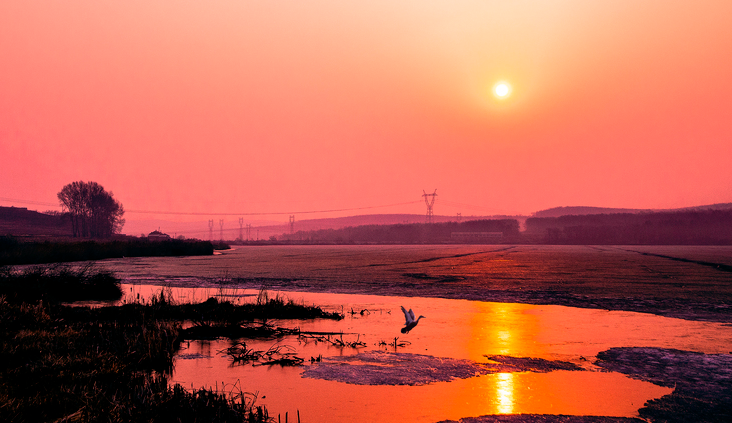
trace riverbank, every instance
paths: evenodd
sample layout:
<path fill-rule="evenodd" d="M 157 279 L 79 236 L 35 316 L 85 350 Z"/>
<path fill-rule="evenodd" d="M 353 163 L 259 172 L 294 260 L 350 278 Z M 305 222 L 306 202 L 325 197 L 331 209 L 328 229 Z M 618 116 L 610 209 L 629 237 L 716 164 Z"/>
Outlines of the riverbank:
<path fill-rule="evenodd" d="M 219 336 L 221 329 L 276 318 L 341 318 L 337 314 L 263 295 L 256 303 L 237 305 L 212 299 L 200 304 L 175 304 L 164 290 L 146 302 L 94 308 L 69 306 L 62 303 L 76 299 L 91 300 L 108 300 L 121 297 L 118 280 L 108 272 L 83 269 L 54 268 L 41 271 L 33 268 L 20 272 L 5 269 L 0 276 L 0 315 L 3 323 L 0 327 L 0 420 L 10 422 L 56 421 L 172 421 L 187 422 L 208 421 L 271 422 L 266 408 L 256 405 L 256 396 L 233 388 L 187 390 L 179 385 L 169 386 L 168 379 L 172 369 L 174 355 L 184 340 L 196 337 Z M 56 281 L 69 291 L 61 295 L 50 286 Z M 192 321 L 198 332 L 182 329 L 183 321 Z M 91 285 L 99 288 L 91 291 L 87 290 Z"/>
<path fill-rule="evenodd" d="M 632 311 L 693 320 L 732 323 L 732 247 L 719 247 L 555 246 L 513 246 L 509 245 L 461 246 L 428 245 L 424 246 L 277 246 L 265 247 L 239 246 L 211 257 L 143 258 L 105 261 L 104 265 L 127 282 L 187 287 L 224 285 L 252 289 L 265 285 L 272 290 L 354 294 L 373 293 L 405 297 L 424 297 L 532 304 L 551 304 L 585 308 Z"/>
<path fill-rule="evenodd" d="M 215 249 L 227 249 L 229 245 L 221 244 L 215 245 L 208 241 L 174 239 L 159 241 L 149 241 L 145 239 L 128 238 L 117 240 L 73 240 L 75 239 L 49 241 L 21 240 L 17 238 L 7 236 L 0 238 L 0 266 L 9 265 L 38 264 L 98 260 L 112 258 L 135 257 L 195 256 L 202 255 L 212 255 Z"/>

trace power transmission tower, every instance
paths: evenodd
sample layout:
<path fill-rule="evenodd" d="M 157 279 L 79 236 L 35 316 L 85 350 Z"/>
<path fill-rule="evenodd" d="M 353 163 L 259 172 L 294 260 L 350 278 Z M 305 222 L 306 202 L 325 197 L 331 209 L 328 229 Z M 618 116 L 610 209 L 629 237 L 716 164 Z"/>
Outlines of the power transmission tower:
<path fill-rule="evenodd" d="M 209 226 L 209 240 L 212 241 L 213 241 L 213 234 L 212 236 L 214 225 L 214 220 L 209 220 L 208 224 Z"/>
<path fill-rule="evenodd" d="M 294 229 L 295 217 L 294 215 L 290 215 L 289 218 L 290 229 L 290 233 L 292 234 L 294 233 Z"/>
<path fill-rule="evenodd" d="M 241 216 L 238 221 L 239 221 L 240 231 L 239 241 L 243 241 L 243 224 L 244 220 Z"/>
<path fill-rule="evenodd" d="M 247 240 L 248 242 L 251 238 L 251 224 L 247 224 L 246 227 Z"/>
<path fill-rule="evenodd" d="M 220 231 L 220 240 L 223 241 L 223 231 L 224 221 L 223 219 L 219 219 Z"/>
<path fill-rule="evenodd" d="M 427 211 L 426 218 L 428 224 L 433 223 L 433 207 L 437 195 L 436 190 L 431 194 L 427 194 L 423 189 L 423 196 L 427 207 Z"/>
<path fill-rule="evenodd" d="M 457 214 L 457 222 L 460 223 L 461 223 L 462 219 L 461 213 L 459 211 Z"/>

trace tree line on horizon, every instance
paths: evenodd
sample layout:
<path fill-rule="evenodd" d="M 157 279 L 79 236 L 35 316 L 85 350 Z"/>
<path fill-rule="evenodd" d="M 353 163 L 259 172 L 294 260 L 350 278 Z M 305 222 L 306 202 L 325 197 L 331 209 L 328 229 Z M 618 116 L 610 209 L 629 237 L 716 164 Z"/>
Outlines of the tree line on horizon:
<path fill-rule="evenodd" d="M 645 245 L 732 245 L 732 210 L 700 210 L 693 211 L 600 214 L 586 215 L 568 215 L 557 217 L 533 217 L 526 220 L 526 235 L 540 236 L 540 242 L 547 244 L 566 244 Z"/>
<path fill-rule="evenodd" d="M 309 231 L 299 231 L 293 234 L 284 234 L 278 238 L 281 240 L 319 242 L 326 243 L 399 243 L 412 244 L 430 242 L 450 242 L 454 232 L 501 232 L 504 241 L 516 239 L 519 235 L 519 222 L 514 219 L 507 219 L 489 220 L 485 219 L 462 222 L 444 222 L 427 224 L 423 223 L 378 225 L 377 224 L 348 227 L 337 229 L 325 229 Z"/>
<path fill-rule="evenodd" d="M 688 211 L 578 215 L 568 215 L 557 217 L 533 217 L 526 220 L 524 232 L 519 232 L 519 222 L 513 219 L 484 220 L 420 224 L 365 225 L 335 229 L 325 229 L 284 234 L 277 238 L 281 241 L 343 244 L 356 243 L 416 244 L 423 243 L 464 243 L 461 239 L 451 238 L 453 232 L 502 232 L 502 238 L 468 238 L 469 243 L 495 243 L 568 245 L 732 245 L 732 210 L 696 210 Z"/>

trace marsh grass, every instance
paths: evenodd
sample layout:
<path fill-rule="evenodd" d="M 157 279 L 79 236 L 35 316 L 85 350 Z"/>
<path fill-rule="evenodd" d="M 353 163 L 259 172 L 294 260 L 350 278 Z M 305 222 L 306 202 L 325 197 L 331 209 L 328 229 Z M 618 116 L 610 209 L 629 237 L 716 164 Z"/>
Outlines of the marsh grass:
<path fill-rule="evenodd" d="M 18 302 L 35 303 L 40 301 L 51 302 L 98 301 L 111 301 L 119 299 L 122 295 L 119 281 L 111 272 L 96 268 L 92 265 L 78 266 L 52 265 L 50 266 L 34 266 L 19 270 L 12 267 L 0 267 L 0 295 L 4 295 L 8 302 Z"/>
<path fill-rule="evenodd" d="M 187 390 L 179 385 L 169 386 L 168 379 L 173 367 L 173 358 L 183 339 L 182 321 L 198 321 L 202 327 L 270 326 L 262 323 L 268 319 L 343 318 L 338 313 L 325 313 L 319 307 L 308 307 L 277 297 L 251 304 L 236 305 L 213 298 L 199 304 L 176 304 L 169 289 L 163 289 L 144 305 L 136 303 L 95 308 L 65 306 L 63 302 L 81 299 L 97 300 L 111 296 L 109 287 L 119 287 L 116 278 L 110 273 L 89 268 L 49 267 L 16 271 L 3 268 L 0 281 L 0 422 L 70 421 L 89 422 L 98 421 L 121 422 L 171 421 L 180 422 L 261 422 L 272 421 L 265 408 L 255 405 L 256 396 L 237 390 Z M 291 365 L 300 360 L 292 352 L 276 349 L 264 354 L 261 364 Z M 97 284 L 107 288 L 97 290 Z"/>
<path fill-rule="evenodd" d="M 98 318 L 90 309 L 72 308 L 40 302 L 36 304 L 10 303 L 3 298 L 0 302 L 0 314 L 4 323 L 0 332 L 0 421 L 50 421 L 72 415 L 80 421 L 93 421 L 108 415 L 111 421 L 125 421 L 125 413 L 139 414 L 139 405 L 133 401 L 142 394 L 149 396 L 164 395 L 161 391 L 151 392 L 153 373 L 162 376 L 172 368 L 172 357 L 177 347 L 179 324 L 172 322 L 145 320 L 142 315 L 130 316 L 124 321 L 112 321 Z M 147 385 L 147 391 L 139 391 Z"/>

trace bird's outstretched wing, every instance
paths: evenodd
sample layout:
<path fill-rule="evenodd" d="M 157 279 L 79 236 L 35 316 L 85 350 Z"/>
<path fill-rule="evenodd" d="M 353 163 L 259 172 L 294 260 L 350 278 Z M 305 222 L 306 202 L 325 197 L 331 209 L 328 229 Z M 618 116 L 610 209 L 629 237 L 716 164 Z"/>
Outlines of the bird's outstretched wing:
<path fill-rule="evenodd" d="M 402 310 L 405 316 L 406 323 L 405 324 L 407 325 L 413 322 L 414 320 L 414 315 L 411 309 L 408 311 L 402 306 L 401 305 L 401 310 Z"/>

